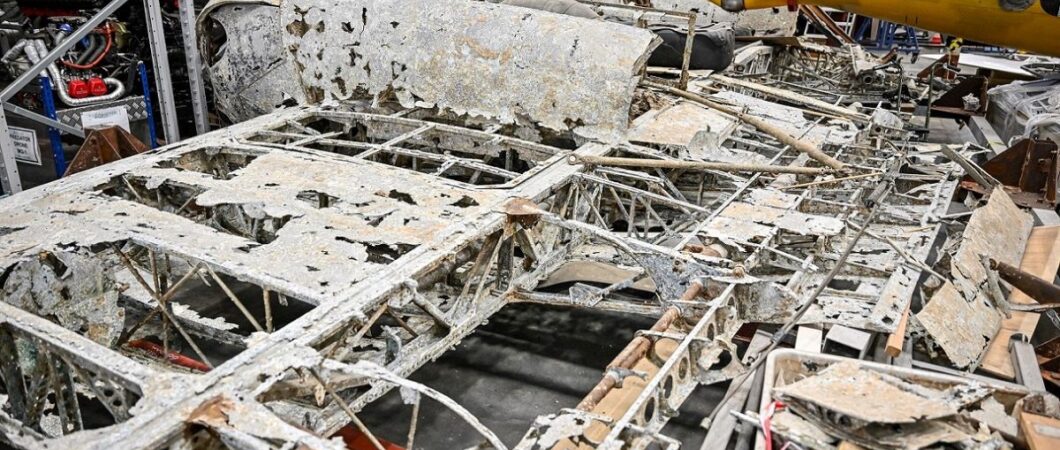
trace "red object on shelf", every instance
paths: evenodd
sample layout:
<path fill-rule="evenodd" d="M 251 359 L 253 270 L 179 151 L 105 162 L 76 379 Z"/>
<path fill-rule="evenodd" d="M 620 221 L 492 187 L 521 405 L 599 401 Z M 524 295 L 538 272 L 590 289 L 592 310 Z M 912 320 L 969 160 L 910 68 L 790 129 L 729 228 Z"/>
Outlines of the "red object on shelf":
<path fill-rule="evenodd" d="M 347 425 L 338 431 L 335 435 L 341 437 L 347 448 L 351 450 L 376 450 L 369 438 L 353 425 Z M 385 450 L 405 450 L 404 448 L 388 441 L 379 438 L 379 440 Z"/>
<path fill-rule="evenodd" d="M 145 340 L 139 339 L 131 340 L 126 344 L 130 347 L 140 349 L 159 357 L 163 358 L 176 365 L 204 372 L 208 372 L 212 369 L 202 362 L 179 353 L 171 351 L 167 353 L 161 345 Z"/>
<path fill-rule="evenodd" d="M 74 16 L 78 15 L 77 10 L 73 9 L 66 9 L 43 7 L 33 7 L 21 6 L 19 12 L 26 17 L 46 17 L 69 16 Z"/>
<path fill-rule="evenodd" d="M 93 77 L 88 80 L 88 88 L 91 96 L 96 97 L 105 95 L 109 92 L 106 84 L 102 78 L 98 77 Z"/>
<path fill-rule="evenodd" d="M 77 99 L 85 98 L 90 96 L 90 87 L 88 83 L 80 79 L 72 79 L 67 82 L 67 91 L 70 97 Z"/>

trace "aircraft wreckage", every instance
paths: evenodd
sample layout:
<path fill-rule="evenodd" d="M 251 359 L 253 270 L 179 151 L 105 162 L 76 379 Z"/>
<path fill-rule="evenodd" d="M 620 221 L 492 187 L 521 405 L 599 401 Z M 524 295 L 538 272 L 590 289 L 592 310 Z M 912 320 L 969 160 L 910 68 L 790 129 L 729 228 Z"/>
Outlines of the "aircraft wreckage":
<path fill-rule="evenodd" d="M 693 30 L 702 14 L 586 1 L 599 20 L 499 4 L 458 0 L 213 1 L 200 18 L 204 53 L 220 108 L 239 124 L 61 179 L 0 202 L 0 353 L 3 359 L 0 441 L 19 448 L 602 448 L 688 448 L 668 428 L 708 389 L 720 389 L 693 441 L 714 449 L 777 436 L 802 448 L 919 448 L 945 444 L 958 448 L 1002 448 L 1019 439 L 1016 410 L 1048 413 L 1054 399 L 1032 386 L 1011 381 L 1022 373 L 998 335 L 1022 309 L 1000 292 L 996 266 L 1020 266 L 1028 245 L 1057 230 L 1036 226 L 1017 192 L 996 187 L 987 198 L 960 186 L 980 147 L 924 143 L 885 97 L 908 88 L 897 68 L 853 46 L 831 47 L 800 41 L 742 47 L 724 73 L 690 69 L 691 44 L 677 67 L 660 69 L 647 62 L 665 42 L 657 30 Z M 572 402 L 536 412 L 516 433 L 494 429 L 516 406 L 500 391 L 488 406 L 471 406 L 414 376 L 511 309 L 529 307 L 637 318 L 640 329 L 595 350 L 607 359 Z M 220 53 L 208 37 L 215 27 L 228 28 L 227 47 Z M 409 428 L 382 434 L 382 420 Z M 381 413 L 371 409 L 388 398 L 396 404 Z M 550 332 L 543 312 L 536 329 Z M 995 377 L 969 374 L 978 367 Z"/>

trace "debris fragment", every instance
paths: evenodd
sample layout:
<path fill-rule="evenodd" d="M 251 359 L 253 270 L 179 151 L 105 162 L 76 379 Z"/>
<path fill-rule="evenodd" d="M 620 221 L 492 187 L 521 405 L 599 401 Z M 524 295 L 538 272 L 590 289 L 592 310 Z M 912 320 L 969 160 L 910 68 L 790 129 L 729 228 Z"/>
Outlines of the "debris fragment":
<path fill-rule="evenodd" d="M 403 107 L 435 107 L 461 114 L 494 118 L 505 124 L 527 119 L 556 130 L 574 129 L 585 136 L 611 141 L 618 140 L 627 128 L 632 95 L 639 72 L 659 40 L 652 33 L 627 26 L 523 8 L 462 0 L 389 2 L 383 1 L 289 0 L 281 5 L 282 40 L 297 68 L 296 75 L 311 102 L 393 94 Z M 340 47 L 333 42 L 349 42 Z"/>

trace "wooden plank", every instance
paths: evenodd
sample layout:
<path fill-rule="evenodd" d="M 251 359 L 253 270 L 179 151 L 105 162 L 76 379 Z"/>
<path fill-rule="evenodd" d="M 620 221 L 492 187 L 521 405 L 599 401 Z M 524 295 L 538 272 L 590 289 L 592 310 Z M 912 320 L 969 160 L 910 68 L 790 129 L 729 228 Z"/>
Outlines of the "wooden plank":
<path fill-rule="evenodd" d="M 593 413 L 610 417 L 616 420 L 622 417 L 629 409 L 645 388 L 648 381 L 661 369 L 648 358 L 642 358 L 634 365 L 633 370 L 646 373 L 646 378 L 642 379 L 636 376 L 631 376 L 624 379 L 621 387 L 614 388 L 602 399 L 592 411 Z M 655 343 L 654 350 L 661 359 L 665 360 L 676 350 L 678 343 L 671 339 L 662 338 Z M 610 430 L 610 426 L 594 421 L 585 432 L 586 437 L 593 441 L 599 441 L 606 437 Z M 559 441 L 552 450 L 588 450 L 595 448 L 586 444 L 576 445 L 567 439 Z M 670 328 L 668 331 L 677 331 Z"/>
<path fill-rule="evenodd" d="M 1025 437 L 1028 445 L 1031 450 L 1051 450 L 1060 448 L 1060 420 L 1049 417 L 1037 415 L 1022 411 L 1019 415 L 1020 426 L 1022 433 Z"/>
<path fill-rule="evenodd" d="M 1033 335 L 1040 314 L 1014 311 L 1009 318 L 1003 319 L 1000 329 L 995 337 L 990 341 L 980 369 L 990 374 L 1010 380 L 1015 379 L 1015 371 L 1009 351 L 1009 340 L 1014 333 L 1022 333 L 1028 336 Z M 1020 266 L 1022 270 L 1048 280 L 1054 279 L 1060 266 L 1060 226 L 1038 227 L 1032 229 Z M 1036 302 L 1021 291 L 1015 289 L 1010 295 L 1008 301 L 1014 304 L 1032 304 Z"/>
<path fill-rule="evenodd" d="M 901 354 L 903 349 L 910 310 L 908 304 L 894 332 L 889 335 L 886 344 L 886 348 L 885 350 L 888 356 L 895 358 Z"/>

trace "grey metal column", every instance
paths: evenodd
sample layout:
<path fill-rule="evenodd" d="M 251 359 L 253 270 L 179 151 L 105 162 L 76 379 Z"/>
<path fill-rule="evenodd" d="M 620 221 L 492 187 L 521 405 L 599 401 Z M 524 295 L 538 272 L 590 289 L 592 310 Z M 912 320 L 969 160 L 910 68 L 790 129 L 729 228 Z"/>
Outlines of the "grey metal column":
<path fill-rule="evenodd" d="M 172 143 L 180 140 L 180 136 L 174 97 L 167 48 L 161 17 L 161 8 L 158 0 L 144 0 L 147 27 L 153 64 L 156 90 L 158 96 L 161 113 L 162 125 L 167 143 Z"/>
<path fill-rule="evenodd" d="M 13 142 L 10 136 L 5 115 L 2 108 L 0 108 L 0 145 L 2 148 L 0 158 L 0 186 L 3 190 L 2 194 L 13 194 L 21 191 L 22 187 L 15 157 L 15 151 Z"/>
<path fill-rule="evenodd" d="M 196 27 L 196 14 L 194 1 L 181 1 L 179 5 L 179 16 L 187 64 L 194 120 L 197 134 L 203 134 L 208 132 L 207 109 L 205 90 L 202 77 L 203 70 L 199 51 Z"/>
<path fill-rule="evenodd" d="M 5 102 L 2 107 L 9 112 L 34 121 L 46 126 L 59 129 L 65 133 L 70 133 L 82 138 L 85 137 L 83 130 L 77 129 L 37 113 L 20 107 L 9 102 Z"/>
<path fill-rule="evenodd" d="M 86 138 L 84 130 L 62 123 L 45 116 L 10 103 L 3 103 L 3 109 L 12 113 L 37 122 L 47 126 L 59 129 L 61 132 L 73 135 L 80 138 Z"/>

